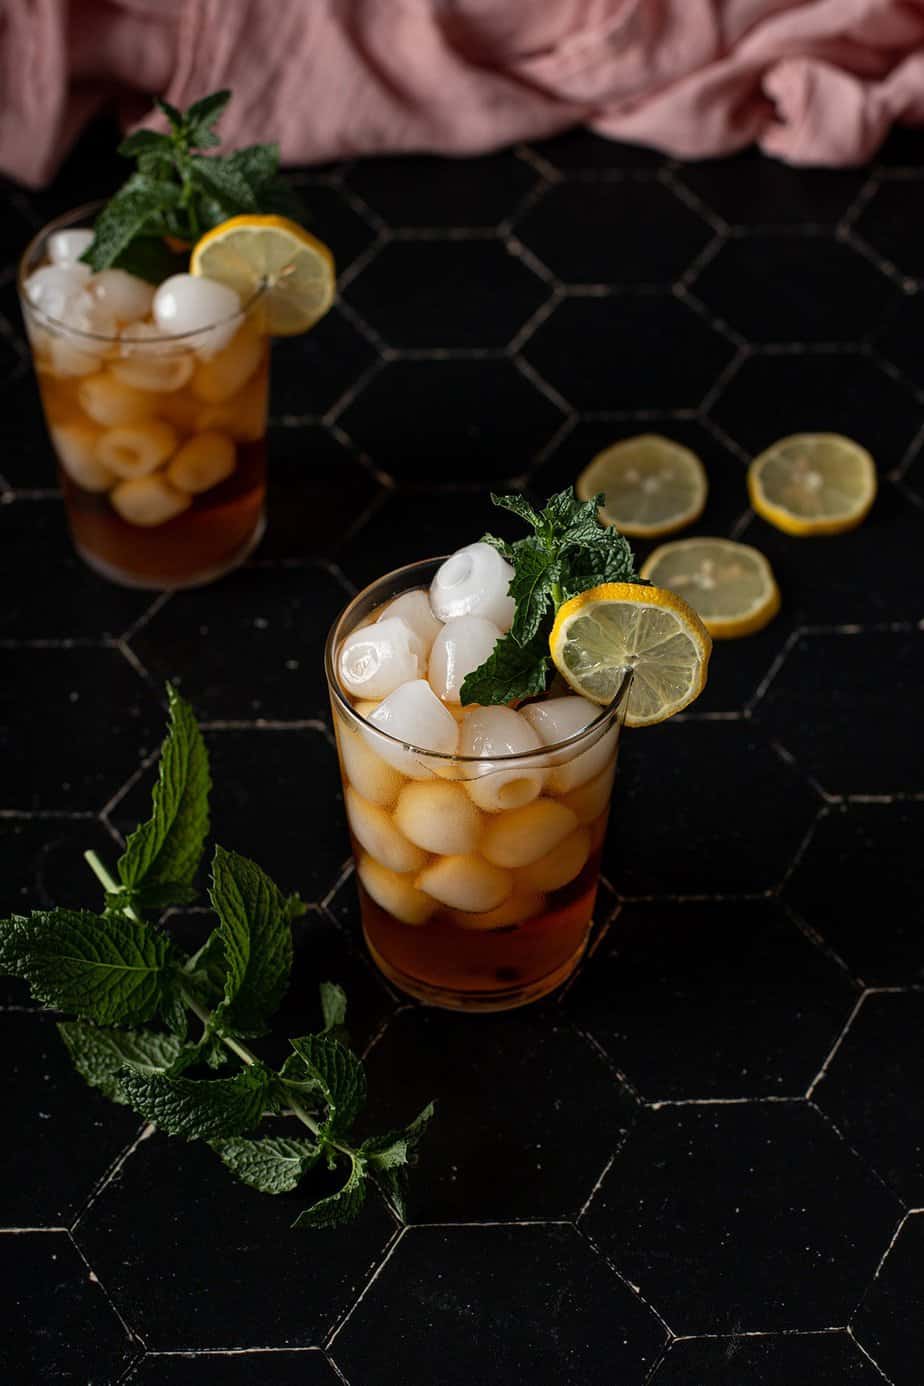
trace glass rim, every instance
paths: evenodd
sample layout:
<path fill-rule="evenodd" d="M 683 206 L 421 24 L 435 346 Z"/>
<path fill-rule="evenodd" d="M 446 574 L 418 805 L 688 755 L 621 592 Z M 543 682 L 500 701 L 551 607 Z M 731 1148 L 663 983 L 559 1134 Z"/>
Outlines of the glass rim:
<path fill-rule="evenodd" d="M 359 714 L 340 685 L 334 661 L 334 646 L 342 624 L 352 611 L 373 589 L 390 579 L 413 575 L 443 563 L 451 554 L 416 561 L 385 573 L 357 592 L 338 614 L 329 631 L 325 642 L 324 665 L 329 691 L 342 711 L 350 718 L 395 746 L 427 759 L 453 763 L 491 765 L 492 770 L 505 765 L 532 762 L 531 768 L 536 768 L 536 760 L 575 747 L 593 731 L 600 730 L 601 734 L 623 708 L 633 676 L 632 668 L 626 667 L 617 692 L 609 703 L 600 707 L 599 715 L 577 731 L 558 741 L 529 750 L 487 757 L 438 751 L 418 746 L 388 732 Z"/>
<path fill-rule="evenodd" d="M 16 282 L 21 305 L 39 321 L 40 325 L 82 340 L 115 344 L 126 342 L 138 347 L 149 346 L 153 355 L 165 345 L 194 346 L 196 340 L 217 327 L 244 321 L 254 305 L 265 293 L 265 285 L 261 283 L 253 294 L 236 312 L 209 322 L 203 327 L 181 333 L 163 334 L 154 339 L 95 332 L 75 327 L 49 314 L 32 302 L 25 290 L 27 267 L 40 246 L 55 230 L 71 228 L 75 222 L 92 219 L 99 210 L 106 205 L 107 199 L 97 199 L 60 214 L 49 221 L 32 236 L 25 248 L 18 263 Z"/>

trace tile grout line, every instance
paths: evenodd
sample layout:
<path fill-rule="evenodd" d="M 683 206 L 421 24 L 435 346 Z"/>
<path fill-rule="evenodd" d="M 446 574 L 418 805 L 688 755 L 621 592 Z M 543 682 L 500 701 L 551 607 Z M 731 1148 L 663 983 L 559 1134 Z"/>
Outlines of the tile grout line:
<path fill-rule="evenodd" d="M 333 1346 L 337 1339 L 384 1270 L 409 1230 L 407 1225 L 399 1225 L 394 1231 L 381 1259 L 362 1289 L 359 1295 L 323 1340 L 323 1349 L 326 1355 L 333 1357 Z"/>

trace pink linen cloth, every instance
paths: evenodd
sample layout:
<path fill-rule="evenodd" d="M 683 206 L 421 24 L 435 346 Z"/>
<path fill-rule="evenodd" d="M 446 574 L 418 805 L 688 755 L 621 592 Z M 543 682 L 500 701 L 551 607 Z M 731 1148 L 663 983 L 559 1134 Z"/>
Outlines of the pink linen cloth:
<path fill-rule="evenodd" d="M 856 164 L 870 158 L 894 121 L 924 122 L 924 0 L 69 0 L 0 0 L 0 169 L 32 187 L 47 182 L 82 125 L 99 105 L 117 95 L 127 123 L 144 116 L 156 91 L 180 107 L 216 88 L 230 86 L 235 95 L 220 128 L 228 146 L 277 139 L 286 163 L 309 163 L 358 154 L 430 151 L 457 155 L 477 153 L 584 124 L 604 136 L 650 145 L 677 157 L 694 158 L 724 154 L 756 141 L 765 152 L 795 164 Z"/>

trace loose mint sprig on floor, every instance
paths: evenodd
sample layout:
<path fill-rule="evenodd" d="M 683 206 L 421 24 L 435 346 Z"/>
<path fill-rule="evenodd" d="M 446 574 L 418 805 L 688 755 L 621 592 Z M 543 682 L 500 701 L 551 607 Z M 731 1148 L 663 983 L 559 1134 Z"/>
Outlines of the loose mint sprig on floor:
<path fill-rule="evenodd" d="M 408 1127 L 355 1145 L 350 1133 L 366 1101 L 366 1079 L 362 1063 L 345 1043 L 346 996 L 330 981 L 320 984 L 323 1031 L 290 1039 L 292 1053 L 278 1071 L 264 1063 L 245 1041 L 264 1034 L 288 987 L 292 962 L 291 922 L 306 910 L 298 896 L 286 897 L 255 863 L 217 845 L 212 860 L 209 896 L 218 924 L 195 955 L 186 955 L 162 927 L 143 918 L 143 911 L 191 901 L 208 831 L 210 775 L 206 748 L 189 705 L 169 686 L 169 730 L 162 749 L 150 816 L 129 838 L 113 877 L 93 851 L 84 855 L 106 891 L 103 912 L 55 909 L 0 920 L 0 972 L 25 979 L 38 1003 L 74 1015 L 57 1026 L 80 1075 L 113 1101 L 127 1106 L 167 1134 L 209 1143 L 233 1176 L 267 1194 L 290 1192 L 320 1163 L 345 1173 L 340 1188 L 301 1211 L 293 1227 L 328 1227 L 351 1220 L 362 1207 L 369 1178 L 374 1178 L 402 1217 L 404 1178 L 434 1108 L 430 1103 Z M 298 1138 L 250 1135 L 265 1117 L 292 1117 L 309 1133 Z"/>

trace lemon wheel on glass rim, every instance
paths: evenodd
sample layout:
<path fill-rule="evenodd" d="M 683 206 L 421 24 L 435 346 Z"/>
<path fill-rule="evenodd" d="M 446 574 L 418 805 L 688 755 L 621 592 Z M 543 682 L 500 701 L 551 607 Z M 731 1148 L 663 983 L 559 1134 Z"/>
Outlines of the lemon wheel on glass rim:
<path fill-rule="evenodd" d="M 694 522 L 704 510 L 708 491 L 707 477 L 700 459 L 689 449 L 661 435 L 643 434 L 616 442 L 596 455 L 578 478 L 575 489 L 579 499 L 586 501 L 602 493 L 605 500 L 599 511 L 601 521 L 634 538 L 657 538 L 673 533 Z"/>
<path fill-rule="evenodd" d="M 777 441 L 751 462 L 746 476 L 752 507 L 760 516 L 787 534 L 802 537 L 839 534 L 858 526 L 870 510 L 877 492 L 877 479 L 873 459 L 865 448 L 845 436 L 827 433 L 805 433 L 791 435 Z"/>
<path fill-rule="evenodd" d="M 615 698 L 628 667 L 633 673 L 628 698 L 626 721 L 629 726 L 640 727 L 660 723 L 689 705 L 705 687 L 712 640 L 698 615 L 684 600 L 671 591 L 640 584 L 618 583 L 599 585 L 572 598 L 559 608 L 549 640 L 550 652 L 557 670 L 574 691 L 603 706 Z"/>
<path fill-rule="evenodd" d="M 641 575 L 656 585 L 674 591 L 693 607 L 714 639 L 732 639 L 755 633 L 764 628 L 780 609 L 780 594 L 771 566 L 763 554 L 751 546 L 726 539 L 701 537 L 672 541 L 656 548 L 642 566 Z"/>

